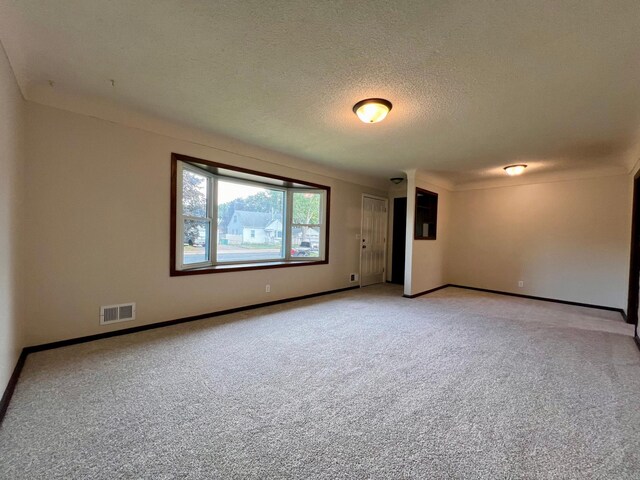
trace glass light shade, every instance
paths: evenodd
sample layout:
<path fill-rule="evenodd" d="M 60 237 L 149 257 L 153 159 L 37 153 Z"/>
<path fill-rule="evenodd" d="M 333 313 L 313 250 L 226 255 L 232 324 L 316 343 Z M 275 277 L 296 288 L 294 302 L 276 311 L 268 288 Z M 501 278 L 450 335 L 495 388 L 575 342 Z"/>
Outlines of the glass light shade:
<path fill-rule="evenodd" d="M 391 109 L 392 105 L 388 100 L 372 98 L 360 101 L 354 105 L 353 110 L 363 123 L 376 123 L 384 120 Z"/>
<path fill-rule="evenodd" d="M 512 165 L 505 167 L 504 168 L 505 172 L 510 176 L 514 176 L 522 174 L 527 166 L 527 165 L 523 164 L 519 164 L 517 165 Z"/>

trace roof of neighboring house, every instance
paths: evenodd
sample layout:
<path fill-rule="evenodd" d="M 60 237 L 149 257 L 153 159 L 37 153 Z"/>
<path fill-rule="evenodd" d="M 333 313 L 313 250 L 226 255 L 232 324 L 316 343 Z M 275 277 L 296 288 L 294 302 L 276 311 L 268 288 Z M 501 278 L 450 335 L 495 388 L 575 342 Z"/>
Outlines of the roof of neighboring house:
<path fill-rule="evenodd" d="M 271 222 L 272 218 L 271 214 L 267 213 L 255 212 L 236 210 L 233 215 L 228 225 L 238 224 L 245 228 L 264 228 Z M 237 221 L 233 220 L 237 217 Z"/>
<path fill-rule="evenodd" d="M 265 230 L 270 231 L 278 231 L 282 230 L 282 222 L 278 219 L 272 221 L 266 226 Z"/>

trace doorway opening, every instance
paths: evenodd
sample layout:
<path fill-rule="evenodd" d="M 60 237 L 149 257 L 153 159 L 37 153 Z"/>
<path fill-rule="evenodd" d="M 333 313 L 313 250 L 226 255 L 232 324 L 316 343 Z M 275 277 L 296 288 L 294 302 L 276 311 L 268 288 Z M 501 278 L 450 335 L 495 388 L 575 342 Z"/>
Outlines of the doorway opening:
<path fill-rule="evenodd" d="M 635 336 L 638 340 L 638 318 L 640 278 L 640 171 L 634 176 L 633 189 L 633 199 L 632 222 L 631 243 L 630 254 L 629 285 L 627 311 L 627 322 L 635 324 Z"/>
<path fill-rule="evenodd" d="M 406 239 L 406 228 L 407 198 L 405 197 L 394 198 L 393 207 L 392 247 L 391 283 L 404 285 L 405 267 Z"/>

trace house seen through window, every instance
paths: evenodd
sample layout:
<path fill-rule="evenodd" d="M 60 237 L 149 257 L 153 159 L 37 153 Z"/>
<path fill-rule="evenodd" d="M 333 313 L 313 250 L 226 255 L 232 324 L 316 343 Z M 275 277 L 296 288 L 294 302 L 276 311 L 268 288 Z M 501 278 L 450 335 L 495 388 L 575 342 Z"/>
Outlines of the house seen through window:
<path fill-rule="evenodd" d="M 275 262 L 296 264 L 325 260 L 327 192 L 329 188 L 255 174 L 234 176 L 232 167 L 221 168 L 217 163 L 214 169 L 207 163 L 181 161 L 176 160 L 176 220 L 175 225 L 176 235 L 175 270 L 180 271 L 221 267 L 244 266 L 266 266 Z"/>

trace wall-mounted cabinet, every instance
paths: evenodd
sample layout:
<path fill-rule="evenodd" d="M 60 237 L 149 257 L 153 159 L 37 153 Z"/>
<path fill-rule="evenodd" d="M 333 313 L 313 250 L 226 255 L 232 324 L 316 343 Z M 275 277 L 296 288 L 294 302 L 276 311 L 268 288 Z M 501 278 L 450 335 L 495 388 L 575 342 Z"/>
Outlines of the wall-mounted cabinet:
<path fill-rule="evenodd" d="M 415 217 L 414 238 L 417 240 L 435 240 L 437 231 L 437 221 L 438 195 L 439 194 L 418 188 L 416 188 L 416 202 Z"/>

